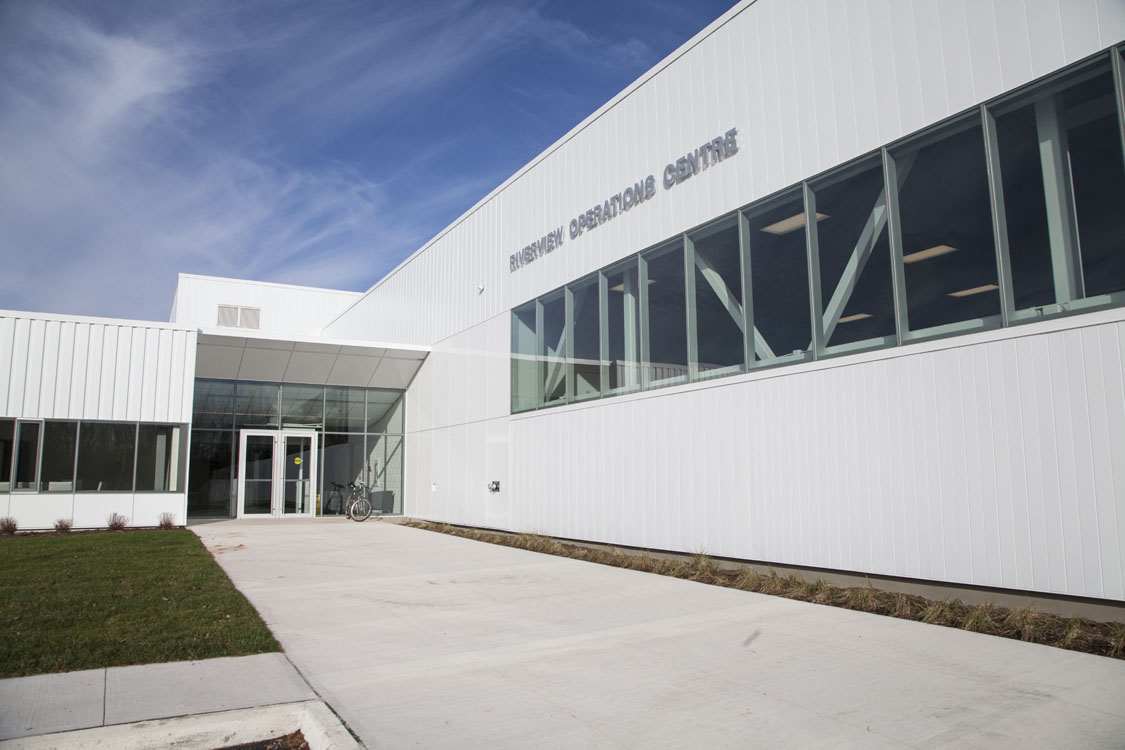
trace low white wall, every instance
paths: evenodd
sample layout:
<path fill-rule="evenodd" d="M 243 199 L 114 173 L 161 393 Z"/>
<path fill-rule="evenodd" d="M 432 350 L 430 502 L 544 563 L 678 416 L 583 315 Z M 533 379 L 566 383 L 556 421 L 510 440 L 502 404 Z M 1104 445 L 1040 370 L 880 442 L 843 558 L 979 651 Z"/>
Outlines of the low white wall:
<path fill-rule="evenodd" d="M 186 524 L 186 493 L 33 493 L 17 492 L 9 494 L 0 494 L 0 516 L 10 516 L 15 518 L 21 530 L 51 529 L 60 518 L 70 520 L 75 528 L 105 528 L 112 513 L 117 513 L 129 519 L 128 526 L 134 527 L 157 526 L 163 513 L 171 513 L 176 525 Z"/>

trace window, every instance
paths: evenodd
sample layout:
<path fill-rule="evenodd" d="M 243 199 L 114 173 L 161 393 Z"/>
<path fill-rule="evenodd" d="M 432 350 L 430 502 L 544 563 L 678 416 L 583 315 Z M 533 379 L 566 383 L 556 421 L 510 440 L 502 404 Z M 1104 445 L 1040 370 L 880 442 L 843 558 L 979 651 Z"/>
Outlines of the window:
<path fill-rule="evenodd" d="M 253 428 L 278 428 L 279 410 L 279 384 L 240 382 L 236 383 L 235 416 L 235 426 L 240 429 Z"/>
<path fill-rule="evenodd" d="M 235 401 L 235 382 L 223 380 L 197 379 L 194 385 L 193 410 L 193 427 L 197 429 L 231 429 L 234 423 Z"/>
<path fill-rule="evenodd" d="M 284 429 L 322 429 L 324 424 L 324 393 L 325 389 L 321 386 L 311 386 L 283 384 L 281 388 L 281 424 Z"/>
<path fill-rule="evenodd" d="M 1125 303 L 1125 59 L 1120 46 L 891 145 L 657 245 L 512 310 L 512 412 L 736 373 L 750 368 L 796 363 L 935 337 L 982 330 L 1047 315 Z M 531 353 L 538 355 L 538 371 L 530 374 Z"/>
<path fill-rule="evenodd" d="M 191 436 L 190 459 L 190 472 L 188 480 L 188 514 L 192 516 L 232 516 L 232 499 L 234 495 L 233 479 L 237 462 L 236 447 L 233 431 L 207 431 L 193 430 Z"/>
<path fill-rule="evenodd" d="M 131 424 L 92 422 L 83 422 L 80 427 L 79 434 L 76 490 L 81 491 L 130 492 L 133 488 L 137 425 Z"/>
<path fill-rule="evenodd" d="M 565 351 L 566 343 L 565 338 L 566 324 L 565 294 L 560 290 L 542 299 L 539 323 L 539 369 L 543 398 L 543 405 L 565 403 L 567 399 L 567 392 Z"/>
<path fill-rule="evenodd" d="M 260 308 L 243 307 L 232 305 L 219 304 L 218 308 L 217 325 L 224 327 L 238 327 L 252 329 L 260 329 Z"/>
<path fill-rule="evenodd" d="M 10 492 L 10 481 L 15 444 L 14 440 L 15 424 L 15 419 L 0 419 L 0 492 Z"/>
<path fill-rule="evenodd" d="M 646 345 L 643 375 L 647 386 L 667 385 L 687 380 L 688 369 L 687 328 L 683 244 L 681 239 L 640 256 L 642 310 L 648 314 L 642 340 Z"/>
<path fill-rule="evenodd" d="M 179 425 L 161 425 L 141 424 L 138 431 L 136 479 L 135 492 L 179 492 L 182 488 L 182 431 Z"/>
<path fill-rule="evenodd" d="M 16 430 L 16 450 L 12 489 L 17 490 L 34 490 L 38 488 L 39 475 L 41 421 L 17 421 Z"/>
<path fill-rule="evenodd" d="M 537 406 L 537 368 L 535 359 L 536 349 L 536 302 L 532 301 L 513 310 L 511 334 L 511 411 L 516 413 L 533 409 Z"/>
<path fill-rule="evenodd" d="M 569 286 L 568 290 L 571 300 L 570 308 L 573 316 L 572 331 L 573 343 L 569 358 L 571 370 L 570 375 L 575 400 L 582 400 L 601 395 L 601 338 L 599 277 L 595 276 Z"/>
<path fill-rule="evenodd" d="M 809 301 L 804 203 L 799 193 L 792 191 L 747 215 L 753 302 L 753 348 L 757 362 L 769 364 L 781 362 L 803 361 L 812 357 L 811 319 Z"/>
<path fill-rule="evenodd" d="M 609 372 L 608 393 L 626 392 L 640 388 L 640 304 L 637 259 L 633 258 L 605 272 L 608 300 L 607 299 L 608 360 Z"/>
<path fill-rule="evenodd" d="M 361 433 L 365 432 L 365 389 L 352 387 L 327 387 L 325 391 L 325 430 L 331 432 L 352 432 Z"/>
<path fill-rule="evenodd" d="M 743 275 L 737 218 L 731 217 L 694 232 L 689 238 L 694 250 L 695 310 L 698 372 L 700 377 L 711 377 L 741 370 L 745 363 L 744 348 Z"/>
<path fill-rule="evenodd" d="M 323 493 L 322 514 L 337 515 L 344 513 L 343 503 L 348 497 L 348 484 L 354 482 L 366 482 L 365 471 L 365 436 L 361 434 L 323 434 L 321 446 L 322 478 Z M 340 486 L 341 503 L 335 503 L 333 483 Z"/>
<path fill-rule="evenodd" d="M 44 426 L 44 433 L 42 449 L 42 462 L 39 487 L 41 492 L 73 491 L 77 441 L 78 423 L 73 421 L 45 421 Z"/>
<path fill-rule="evenodd" d="M 909 330 L 932 333 L 971 328 L 982 328 L 999 323 L 999 303 L 995 251 L 982 128 L 976 115 L 927 137 L 924 142 L 894 154 L 894 170 L 899 187 L 902 262 L 904 266 Z"/>
<path fill-rule="evenodd" d="M 823 334 L 827 353 L 841 352 L 895 343 L 895 320 L 887 220 L 887 207 L 881 158 L 875 157 L 814 185 L 815 210 L 818 215 L 817 237 Z"/>
<path fill-rule="evenodd" d="M 402 433 L 404 429 L 404 397 L 401 391 L 369 389 L 367 393 L 367 431 L 381 433 Z"/>

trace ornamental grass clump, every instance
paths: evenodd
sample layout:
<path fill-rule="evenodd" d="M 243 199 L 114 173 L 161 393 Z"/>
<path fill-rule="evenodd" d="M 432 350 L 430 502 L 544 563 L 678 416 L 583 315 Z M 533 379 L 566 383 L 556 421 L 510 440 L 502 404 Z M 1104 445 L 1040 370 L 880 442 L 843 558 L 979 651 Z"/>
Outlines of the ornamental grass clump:
<path fill-rule="evenodd" d="M 129 518 L 121 514 L 114 512 L 107 519 L 107 530 L 114 531 L 119 531 L 123 530 L 128 526 Z"/>
<path fill-rule="evenodd" d="M 18 524 L 15 518 L 10 516 L 0 518 L 0 535 L 14 535 L 18 530 Z"/>
<path fill-rule="evenodd" d="M 162 530 L 171 530 L 176 528 L 175 519 L 175 515 L 169 512 L 165 512 L 160 515 L 158 524 L 158 528 Z"/>
<path fill-rule="evenodd" d="M 73 524 L 71 519 L 65 518 L 58 518 L 54 524 L 54 532 L 61 534 L 69 534 L 72 530 Z"/>

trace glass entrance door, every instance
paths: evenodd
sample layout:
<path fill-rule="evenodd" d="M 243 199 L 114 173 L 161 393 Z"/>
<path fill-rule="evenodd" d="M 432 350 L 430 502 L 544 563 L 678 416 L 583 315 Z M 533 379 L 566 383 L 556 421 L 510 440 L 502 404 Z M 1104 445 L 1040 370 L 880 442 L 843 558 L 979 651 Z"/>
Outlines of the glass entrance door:
<path fill-rule="evenodd" d="M 315 432 L 303 431 L 242 430 L 240 436 L 238 502 L 238 517 L 312 517 L 314 509 L 313 499 L 316 483 L 316 454 L 317 448 Z"/>

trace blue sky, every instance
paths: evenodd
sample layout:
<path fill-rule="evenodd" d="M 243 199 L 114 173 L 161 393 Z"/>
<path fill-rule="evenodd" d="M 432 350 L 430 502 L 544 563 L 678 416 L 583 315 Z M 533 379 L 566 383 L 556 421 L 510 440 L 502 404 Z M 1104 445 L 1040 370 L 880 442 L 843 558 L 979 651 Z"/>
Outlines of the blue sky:
<path fill-rule="evenodd" d="M 538 153 L 733 4 L 733 0 L 578 2 L 453 2 L 422 0 L 407 2 L 168 2 L 8 0 L 0 8 L 0 308 L 166 320 L 178 271 L 356 290 L 366 289 Z"/>

